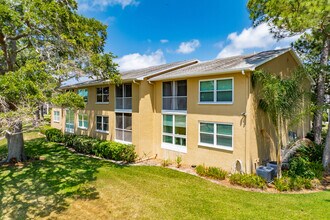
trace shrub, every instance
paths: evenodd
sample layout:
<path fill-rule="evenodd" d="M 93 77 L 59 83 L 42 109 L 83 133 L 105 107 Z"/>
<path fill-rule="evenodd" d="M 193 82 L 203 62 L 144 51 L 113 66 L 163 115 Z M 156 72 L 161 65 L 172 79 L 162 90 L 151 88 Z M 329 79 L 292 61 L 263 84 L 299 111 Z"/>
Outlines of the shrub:
<path fill-rule="evenodd" d="M 288 177 L 283 177 L 278 179 L 276 178 L 275 177 L 274 183 L 275 187 L 277 190 L 282 192 L 283 191 L 289 191 L 290 189 L 290 178 Z"/>
<path fill-rule="evenodd" d="M 301 157 L 308 161 L 313 162 L 317 162 L 321 163 L 322 161 L 324 146 L 325 145 L 319 145 L 315 144 L 315 146 L 304 146 L 298 149 L 296 153 L 295 152 L 295 157 Z"/>
<path fill-rule="evenodd" d="M 206 167 L 203 165 L 198 165 L 196 168 L 196 173 L 202 176 L 206 176 Z"/>
<path fill-rule="evenodd" d="M 311 189 L 316 187 L 317 185 L 317 183 L 307 178 L 299 177 L 300 176 L 294 177 L 290 177 L 286 176 L 279 179 L 275 179 L 274 183 L 275 187 L 278 191 L 297 191 L 303 189 Z"/>
<path fill-rule="evenodd" d="M 52 128 L 52 127 L 48 125 L 44 125 L 39 127 L 39 131 L 40 133 L 45 135 L 46 131 Z"/>
<path fill-rule="evenodd" d="M 196 167 L 196 171 L 199 175 L 204 176 L 205 176 L 220 180 L 224 180 L 228 173 L 224 170 L 220 168 L 214 167 L 205 167 L 204 165 L 200 165 Z"/>
<path fill-rule="evenodd" d="M 295 178 L 299 176 L 300 177 L 311 179 L 318 178 L 322 178 L 323 171 L 323 167 L 321 163 L 319 162 L 309 162 L 306 158 L 302 157 L 294 157 L 289 160 L 290 168 L 288 174 L 290 177 L 294 177 Z"/>
<path fill-rule="evenodd" d="M 53 142 L 57 142 L 59 143 L 63 141 L 63 135 L 61 131 L 61 130 L 54 128 L 50 128 L 45 131 L 46 139 L 49 141 Z"/>
<path fill-rule="evenodd" d="M 63 135 L 61 131 L 52 127 L 51 129 L 46 130 L 46 134 L 47 140 L 54 142 L 63 142 L 66 147 L 71 147 L 80 153 L 87 154 L 93 154 L 99 157 L 110 159 L 118 161 L 130 162 L 134 162 L 137 156 L 134 145 L 131 145 L 114 142 L 108 141 L 101 141 L 101 140 L 86 136 L 71 134 L 65 134 Z"/>
<path fill-rule="evenodd" d="M 63 135 L 63 141 L 65 146 L 68 147 L 73 147 L 74 138 L 77 136 L 74 134 L 69 134 L 67 133 Z"/>
<path fill-rule="evenodd" d="M 165 167 L 169 166 L 171 163 L 170 159 L 166 159 L 162 161 L 162 166 Z"/>
<path fill-rule="evenodd" d="M 176 160 L 177 168 L 179 168 L 181 167 L 182 157 L 181 156 L 177 156 L 175 162 Z"/>
<path fill-rule="evenodd" d="M 122 148 L 122 152 L 120 153 L 120 157 L 121 159 L 120 160 L 127 162 L 134 162 L 136 160 L 137 156 L 137 154 L 136 154 L 134 145 L 123 145 Z"/>
<path fill-rule="evenodd" d="M 229 178 L 231 184 L 238 185 L 245 187 L 252 188 L 258 188 L 262 189 L 266 188 L 266 181 L 262 178 L 254 174 L 242 174 L 238 173 L 236 174 L 232 174 Z"/>
<path fill-rule="evenodd" d="M 88 154 L 92 154 L 93 152 L 93 147 L 95 147 L 99 142 L 99 140 L 97 139 L 86 136 L 74 136 L 72 142 L 73 148 L 77 151 L 81 153 Z"/>
<path fill-rule="evenodd" d="M 107 159 L 111 159 L 110 144 L 110 142 L 106 141 L 100 141 L 99 144 L 98 144 L 94 146 L 92 151 L 93 153 L 94 154 L 99 157 L 102 157 Z"/>
<path fill-rule="evenodd" d="M 217 179 L 222 180 L 224 180 L 227 175 L 227 172 L 224 170 L 220 168 L 214 167 L 209 167 L 207 170 L 207 176 Z"/>

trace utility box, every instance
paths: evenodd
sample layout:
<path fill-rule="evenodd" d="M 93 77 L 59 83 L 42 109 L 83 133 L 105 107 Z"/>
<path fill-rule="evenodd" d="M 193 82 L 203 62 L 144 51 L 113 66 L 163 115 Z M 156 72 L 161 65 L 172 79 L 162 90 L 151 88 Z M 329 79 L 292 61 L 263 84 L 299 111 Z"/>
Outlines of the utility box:
<path fill-rule="evenodd" d="M 268 168 L 273 168 L 273 177 L 276 177 L 277 175 L 277 167 L 278 167 L 276 162 L 274 161 L 270 161 L 272 162 L 268 162 L 267 165 Z"/>
<path fill-rule="evenodd" d="M 273 171 L 274 169 L 270 167 L 263 166 L 259 166 L 256 170 L 256 174 L 264 179 L 268 182 L 271 182 L 272 181 L 274 176 L 273 175 Z"/>

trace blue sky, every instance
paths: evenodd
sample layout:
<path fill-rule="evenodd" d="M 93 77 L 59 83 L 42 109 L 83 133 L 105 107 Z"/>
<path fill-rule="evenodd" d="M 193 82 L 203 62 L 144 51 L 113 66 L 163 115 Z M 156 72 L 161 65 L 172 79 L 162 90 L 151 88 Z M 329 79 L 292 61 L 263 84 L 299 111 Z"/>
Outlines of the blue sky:
<path fill-rule="evenodd" d="M 274 40 L 268 30 L 267 24 L 253 29 L 246 6 L 247 0 L 142 0 L 78 0 L 78 11 L 85 16 L 95 18 L 108 25 L 108 38 L 105 51 L 111 51 L 118 57 L 117 61 L 121 70 L 125 70 L 139 68 L 182 60 L 192 59 L 207 60 L 277 48 L 287 47 L 294 38 L 286 39 L 280 42 Z"/>

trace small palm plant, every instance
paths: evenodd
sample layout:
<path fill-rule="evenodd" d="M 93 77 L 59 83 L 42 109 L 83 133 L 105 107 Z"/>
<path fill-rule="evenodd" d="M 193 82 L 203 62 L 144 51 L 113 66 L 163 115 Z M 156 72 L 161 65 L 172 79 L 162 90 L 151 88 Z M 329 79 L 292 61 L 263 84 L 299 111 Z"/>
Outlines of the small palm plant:
<path fill-rule="evenodd" d="M 301 68 L 294 71 L 290 77 L 282 77 L 278 75 L 271 74 L 264 71 L 254 71 L 252 78 L 252 84 L 255 89 L 257 98 L 259 102 L 259 108 L 267 114 L 275 128 L 275 132 L 278 139 L 276 150 L 277 165 L 277 173 L 279 179 L 281 176 L 281 151 L 283 144 L 283 136 L 282 134 L 284 121 L 297 123 L 301 118 L 302 112 L 305 112 L 306 105 L 304 105 L 304 98 L 308 91 L 305 91 L 304 86 L 307 79 L 307 73 Z"/>

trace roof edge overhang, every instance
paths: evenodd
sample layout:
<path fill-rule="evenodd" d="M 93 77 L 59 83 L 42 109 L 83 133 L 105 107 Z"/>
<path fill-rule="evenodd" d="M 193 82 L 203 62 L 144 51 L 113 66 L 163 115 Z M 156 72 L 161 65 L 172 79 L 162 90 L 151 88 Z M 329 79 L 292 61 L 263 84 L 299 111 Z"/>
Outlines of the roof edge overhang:
<path fill-rule="evenodd" d="M 191 61 L 190 61 L 186 63 L 173 67 L 160 71 L 157 72 L 152 74 L 147 75 L 143 77 L 139 77 L 135 79 L 141 81 L 145 79 L 149 79 L 156 76 L 169 72 L 192 65 L 200 62 L 200 61 L 196 59 Z"/>
<path fill-rule="evenodd" d="M 237 68 L 228 70 L 220 71 L 201 72 L 195 72 L 190 74 L 196 74 L 194 75 L 178 77 L 170 77 L 163 79 L 155 79 L 153 80 L 152 78 L 147 81 L 161 81 L 177 79 L 182 78 L 189 78 L 202 77 L 207 76 L 220 75 L 236 73 L 241 73 L 245 71 L 250 72 L 255 70 L 254 66 L 249 68 Z"/>

